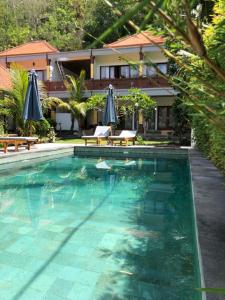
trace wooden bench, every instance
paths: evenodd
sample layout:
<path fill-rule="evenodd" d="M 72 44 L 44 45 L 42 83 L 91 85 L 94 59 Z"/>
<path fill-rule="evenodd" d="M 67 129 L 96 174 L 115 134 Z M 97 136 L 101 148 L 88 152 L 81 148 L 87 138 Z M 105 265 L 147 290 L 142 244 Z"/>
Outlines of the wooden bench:
<path fill-rule="evenodd" d="M 4 153 L 7 153 L 8 149 L 8 145 L 15 145 L 15 151 L 19 151 L 18 150 L 19 145 L 26 144 L 27 144 L 27 149 L 30 150 L 31 146 L 31 144 L 37 142 L 38 140 L 38 138 L 36 137 L 12 137 L 8 136 L 6 137 L 0 137 L 0 144 L 3 144 L 4 149 Z"/>

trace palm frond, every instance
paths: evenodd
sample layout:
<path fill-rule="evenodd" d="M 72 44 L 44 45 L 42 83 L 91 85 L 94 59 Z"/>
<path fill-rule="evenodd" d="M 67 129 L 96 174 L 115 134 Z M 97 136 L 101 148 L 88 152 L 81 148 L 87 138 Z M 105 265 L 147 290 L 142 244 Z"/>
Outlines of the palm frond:
<path fill-rule="evenodd" d="M 70 75 L 66 75 L 67 81 L 66 79 L 64 83 L 65 85 L 70 94 L 70 98 L 72 101 L 76 101 L 81 102 L 83 97 L 83 92 L 85 89 L 85 78 L 86 74 L 84 70 L 83 69 L 80 73 L 79 77 L 72 76 Z"/>
<path fill-rule="evenodd" d="M 59 98 L 55 97 L 47 97 L 43 99 L 42 102 L 42 107 L 45 109 L 55 109 L 62 103 L 64 103 L 64 101 Z"/>
<path fill-rule="evenodd" d="M 80 103 L 76 101 L 71 101 L 70 103 L 71 109 L 71 113 L 75 116 L 73 117 L 78 118 L 82 116 L 83 118 L 86 115 L 87 107 L 85 102 L 80 102 Z"/>
<path fill-rule="evenodd" d="M 57 108 L 61 111 L 70 112 L 71 112 L 71 107 L 69 103 L 63 102 L 59 104 Z"/>
<path fill-rule="evenodd" d="M 26 70 L 25 70 L 21 67 L 15 64 L 13 64 L 11 70 L 10 68 L 10 73 L 13 89 L 12 88 L 13 96 L 13 97 L 17 103 L 18 107 L 18 109 L 22 112 L 27 89 L 28 85 L 28 74 Z"/>

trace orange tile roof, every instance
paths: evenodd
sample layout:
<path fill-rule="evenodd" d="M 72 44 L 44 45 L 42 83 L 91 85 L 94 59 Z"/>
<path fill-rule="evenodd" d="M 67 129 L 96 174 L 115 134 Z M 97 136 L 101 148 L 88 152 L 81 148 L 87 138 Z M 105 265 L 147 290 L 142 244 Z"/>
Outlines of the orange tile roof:
<path fill-rule="evenodd" d="M 7 88 L 7 89 L 11 87 L 10 73 L 9 72 L 7 69 L 0 65 L 0 88 Z"/>
<path fill-rule="evenodd" d="M 145 32 L 138 33 L 133 35 L 122 38 L 112 43 L 104 45 L 105 48 L 119 48 L 126 47 L 152 45 L 155 43 L 159 44 L 163 44 L 165 40 L 164 39 L 162 36 L 158 36 L 154 35 L 150 32 L 145 31 Z M 154 43 L 153 42 L 151 41 L 154 41 Z"/>
<path fill-rule="evenodd" d="M 42 40 L 40 41 L 34 41 L 26 43 L 10 49 L 0 52 L 0 56 L 21 55 L 32 54 L 49 53 L 60 52 L 46 41 Z"/>

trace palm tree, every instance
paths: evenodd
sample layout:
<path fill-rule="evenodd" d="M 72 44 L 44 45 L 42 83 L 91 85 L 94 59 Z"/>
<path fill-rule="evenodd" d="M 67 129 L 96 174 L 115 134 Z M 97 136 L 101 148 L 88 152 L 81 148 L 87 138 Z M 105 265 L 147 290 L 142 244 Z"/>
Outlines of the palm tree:
<path fill-rule="evenodd" d="M 79 123 L 80 119 L 86 116 L 86 104 L 87 103 L 83 102 L 83 98 L 85 87 L 85 75 L 86 75 L 84 70 L 82 70 L 79 76 L 75 77 L 76 76 L 67 75 L 67 80 L 64 82 L 67 89 L 70 94 L 70 95 L 67 101 L 59 104 L 58 108 L 69 112 L 71 113 L 71 132 L 73 132 L 75 119 L 76 121 L 77 119 L 79 128 L 80 128 Z"/>
<path fill-rule="evenodd" d="M 24 131 L 25 127 L 25 123 L 22 116 L 25 98 L 28 85 L 28 78 L 27 71 L 22 68 L 18 66 L 14 65 L 10 70 L 10 75 L 11 79 L 12 87 L 11 89 L 1 89 L 1 90 L 3 97 L 1 100 L 1 114 L 7 116 L 12 116 L 15 122 L 17 130 L 21 133 Z"/>
<path fill-rule="evenodd" d="M 28 121 L 25 122 L 23 118 L 23 113 L 24 105 L 29 78 L 28 80 L 28 72 L 19 65 L 14 64 L 10 70 L 10 75 L 12 87 L 7 89 L 0 89 L 0 92 L 2 96 L 0 99 L 0 115 L 4 117 L 13 117 L 18 133 L 22 135 L 25 134 L 28 129 L 28 123 L 32 124 L 32 122 Z M 38 81 L 38 88 L 40 97 L 42 100 L 42 104 L 43 110 L 51 108 L 55 109 L 54 108 L 64 101 L 57 98 L 47 97 L 46 91 L 44 85 L 42 81 Z"/>

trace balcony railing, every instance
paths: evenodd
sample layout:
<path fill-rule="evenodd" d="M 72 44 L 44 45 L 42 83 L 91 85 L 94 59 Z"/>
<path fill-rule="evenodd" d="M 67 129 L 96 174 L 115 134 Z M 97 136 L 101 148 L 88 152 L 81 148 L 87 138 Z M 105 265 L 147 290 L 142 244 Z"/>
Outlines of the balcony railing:
<path fill-rule="evenodd" d="M 96 79 L 90 80 L 86 80 L 85 83 L 87 90 L 102 90 L 107 89 L 108 85 L 112 84 L 115 89 L 119 89 L 140 88 L 155 88 L 166 87 L 170 86 L 167 80 L 163 78 L 159 77 L 153 77 L 151 78 L 132 78 L 126 79 L 128 78 L 118 79 L 108 79 L 94 80 Z M 64 84 L 63 81 L 54 82 L 46 81 L 45 83 L 47 91 L 65 91 L 66 89 Z"/>

